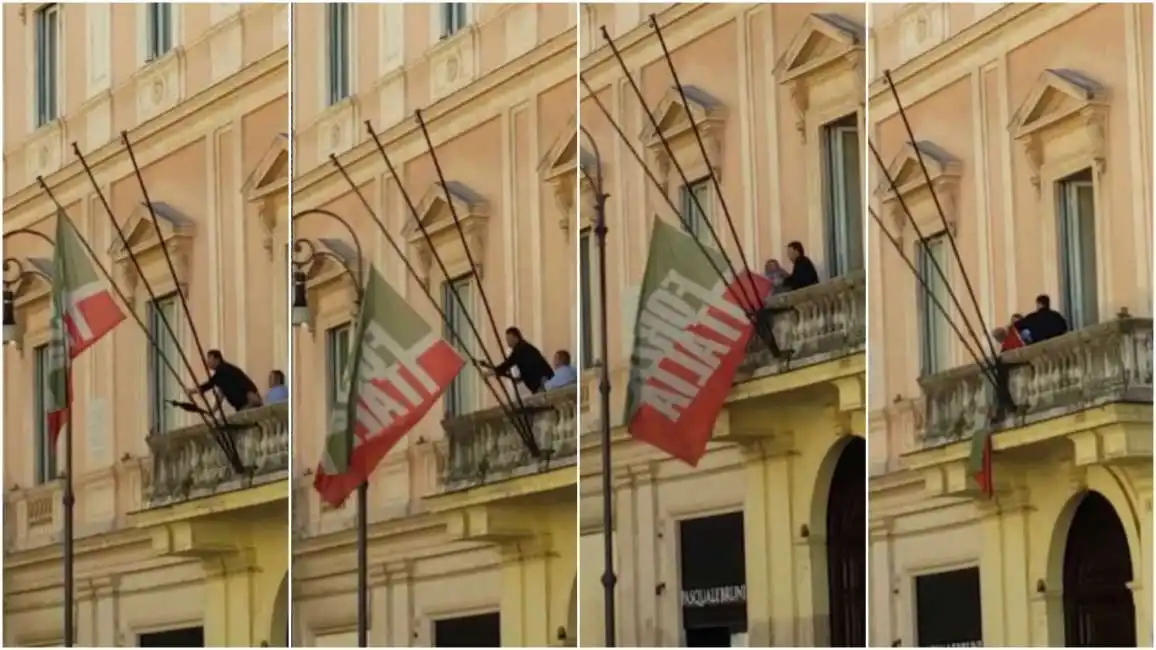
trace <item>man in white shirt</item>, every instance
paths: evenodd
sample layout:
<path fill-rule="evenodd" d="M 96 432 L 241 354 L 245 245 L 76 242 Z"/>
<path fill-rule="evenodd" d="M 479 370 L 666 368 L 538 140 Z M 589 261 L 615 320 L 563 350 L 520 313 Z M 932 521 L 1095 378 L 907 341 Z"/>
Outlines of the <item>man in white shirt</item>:
<path fill-rule="evenodd" d="M 570 385 L 576 383 L 577 379 L 577 374 L 575 369 L 571 364 L 571 357 L 569 352 L 565 350 L 559 350 L 555 353 L 553 362 L 554 376 L 544 383 L 545 390 L 550 390 Z"/>

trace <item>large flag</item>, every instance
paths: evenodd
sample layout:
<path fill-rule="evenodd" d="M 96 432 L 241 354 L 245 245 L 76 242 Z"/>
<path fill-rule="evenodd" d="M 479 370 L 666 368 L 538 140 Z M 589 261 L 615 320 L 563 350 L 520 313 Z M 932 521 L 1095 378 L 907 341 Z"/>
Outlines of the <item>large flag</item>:
<path fill-rule="evenodd" d="M 57 223 L 54 253 L 51 336 L 48 351 L 48 428 L 50 444 L 54 448 L 72 402 L 70 368 L 71 362 L 125 319 L 125 315 L 113 298 L 108 288 L 100 279 L 81 242 L 80 237 L 68 216 L 62 212 L 57 215 Z"/>
<path fill-rule="evenodd" d="M 436 335 L 434 331 L 381 276 L 374 267 L 370 267 L 344 377 L 334 408 L 322 458 L 315 476 L 314 487 L 326 502 L 337 507 L 371 475 L 377 465 L 397 443 L 432 407 L 464 366 L 464 360 L 450 344 Z"/>
<path fill-rule="evenodd" d="M 691 236 L 675 226 L 655 218 L 636 320 L 625 416 L 631 435 L 695 466 L 703 454 L 754 328 L 743 306 L 757 306 L 756 296 L 767 296 L 771 284 L 764 276 L 743 272 L 739 278 L 720 278 L 716 268 L 724 271 L 728 268 L 721 254 L 711 249 L 708 254 Z"/>

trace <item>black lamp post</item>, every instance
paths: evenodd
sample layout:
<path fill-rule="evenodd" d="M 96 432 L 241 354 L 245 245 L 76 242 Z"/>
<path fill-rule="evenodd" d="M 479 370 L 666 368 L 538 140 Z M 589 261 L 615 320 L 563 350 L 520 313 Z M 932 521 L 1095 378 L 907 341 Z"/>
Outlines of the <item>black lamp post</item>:
<path fill-rule="evenodd" d="M 296 239 L 293 243 L 292 271 L 293 297 L 291 316 L 292 325 L 296 327 L 309 324 L 310 316 L 305 285 L 306 277 L 304 269 L 319 257 L 329 259 L 337 263 L 351 279 L 355 288 L 355 305 L 360 305 L 363 297 L 362 248 L 360 241 L 350 223 L 335 213 L 322 209 L 313 209 L 300 212 L 291 217 L 293 221 L 311 214 L 320 214 L 340 222 L 348 232 L 356 252 L 356 258 L 352 263 L 329 251 L 318 248 L 316 243 L 308 239 Z M 367 509 L 368 483 L 368 479 L 358 486 L 356 522 L 357 534 L 356 550 L 357 556 L 357 627 L 358 647 L 368 647 L 369 612 L 368 607 Z"/>
<path fill-rule="evenodd" d="M 605 218 L 605 204 L 609 195 L 604 192 L 601 157 L 595 139 L 585 127 L 580 127 L 581 132 L 589 143 L 594 155 L 593 174 L 580 162 L 581 172 L 591 187 L 594 197 L 595 219 L 594 232 L 597 244 L 599 276 L 600 355 L 601 359 L 599 386 L 600 397 L 602 518 L 604 538 L 604 570 L 601 580 L 604 591 L 604 642 L 606 647 L 614 647 L 616 639 L 616 612 L 615 599 L 616 577 L 613 564 L 613 505 L 611 451 L 610 392 L 608 346 L 606 240 L 608 230 Z"/>

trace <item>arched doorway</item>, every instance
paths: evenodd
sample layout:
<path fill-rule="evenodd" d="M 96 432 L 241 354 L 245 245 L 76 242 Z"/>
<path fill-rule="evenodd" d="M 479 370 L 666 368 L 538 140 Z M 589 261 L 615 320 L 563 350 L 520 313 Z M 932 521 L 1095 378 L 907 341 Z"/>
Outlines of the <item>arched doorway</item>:
<path fill-rule="evenodd" d="M 1131 557 L 1125 530 L 1112 504 L 1099 492 L 1088 492 L 1081 500 L 1073 516 L 1067 535 L 1063 558 L 1063 596 L 1065 645 L 1069 647 L 1137 647 L 1134 596 L 1127 585 L 1134 578 Z"/>
<path fill-rule="evenodd" d="M 866 644 L 865 621 L 866 540 L 865 535 L 866 450 L 864 438 L 852 437 L 844 445 L 834 469 L 828 492 L 826 514 L 826 547 L 830 643 L 831 647 L 862 647 Z"/>

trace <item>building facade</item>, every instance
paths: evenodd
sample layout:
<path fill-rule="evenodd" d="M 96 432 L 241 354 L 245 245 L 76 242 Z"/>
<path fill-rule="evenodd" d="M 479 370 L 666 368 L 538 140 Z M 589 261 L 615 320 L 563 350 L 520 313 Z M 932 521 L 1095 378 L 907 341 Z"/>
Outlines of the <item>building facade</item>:
<path fill-rule="evenodd" d="M 871 137 L 886 167 L 871 166 L 871 202 L 916 269 L 944 268 L 923 289 L 875 223 L 869 228 L 871 348 L 870 450 L 871 638 L 872 645 L 1097 646 L 1151 646 L 1152 498 L 1152 203 L 1152 8 L 1144 5 L 873 5 L 873 71 L 870 92 Z M 994 389 L 966 348 L 988 350 L 989 330 L 1031 310 L 1040 293 L 1068 318 L 1071 333 L 1004 353 L 1012 404 L 995 409 Z M 993 497 L 978 492 L 968 460 L 974 436 L 991 431 Z M 918 146 L 911 145 L 893 96 L 879 72 L 890 68 Z M 927 307 L 932 296 L 948 307 L 948 317 Z M 967 346 L 969 324 L 980 339 Z"/>
<path fill-rule="evenodd" d="M 295 6 L 295 87 L 294 242 L 309 310 L 294 334 L 294 642 L 303 646 L 347 646 L 356 643 L 355 497 L 340 508 L 323 506 L 311 484 L 327 429 L 327 414 L 350 342 L 356 277 L 371 265 L 448 341 L 450 328 L 461 336 L 463 355 L 499 361 L 508 353 L 498 333 L 513 325 L 548 356 L 559 349 L 576 351 L 576 187 L 575 5 L 429 3 Z M 547 646 L 572 644 L 576 637 L 576 393 L 574 385 L 523 399 L 532 410 L 537 441 L 552 453 L 547 462 L 532 459 L 469 362 L 439 404 L 396 445 L 375 470 L 368 489 L 369 637 L 371 645 Z M 413 115 L 422 109 L 445 187 Z M 365 128 L 369 119 L 398 174 L 395 179 Z M 360 191 L 360 198 L 327 157 L 335 153 Z"/>
<path fill-rule="evenodd" d="M 861 191 L 865 17 L 863 5 L 622 4 L 582 6 L 581 73 L 611 118 L 583 90 L 581 157 L 584 175 L 580 229 L 585 340 L 591 341 L 582 376 L 580 488 L 582 643 L 601 644 L 604 633 L 601 425 L 606 419 L 612 434 L 613 554 L 617 579 L 616 640 L 621 646 L 759 646 L 858 645 L 864 642 L 865 324 Z M 663 193 L 709 246 L 721 243 L 735 265 L 761 271 L 768 259 L 786 260 L 787 243 L 799 241 L 820 270 L 820 284 L 772 298 L 769 305 L 786 310 L 774 320 L 775 341 L 792 354 L 775 357 L 762 338 L 754 337 L 705 455 L 694 469 L 628 437 L 623 414 L 634 324 L 653 218 L 680 224 Z M 597 295 L 597 250 L 590 237 L 599 173 L 606 193 L 608 299 Z M 655 119 L 652 124 L 598 28 L 605 24 Z M 685 108 L 646 13 L 654 9 L 689 105 Z M 609 418 L 597 406 L 599 365 L 606 364 L 612 386 Z M 597 326 L 604 303 L 609 329 L 604 353 Z M 743 250 L 735 245 L 724 202 Z M 646 167 L 631 155 L 627 142 L 640 153 Z M 702 135 L 702 154 L 690 119 Z"/>
<path fill-rule="evenodd" d="M 275 315 L 286 313 L 288 71 L 287 67 L 288 5 L 62 4 L 4 6 L 4 80 L 5 94 L 5 290 L 14 292 L 16 333 L 4 348 L 5 502 L 4 541 L 4 644 L 60 646 L 63 636 L 61 454 L 47 446 L 44 389 L 49 333 L 52 246 L 33 233 L 54 237 L 57 210 L 35 181 L 42 175 L 109 274 L 129 317 L 73 363 L 73 433 L 74 448 L 76 644 L 82 646 L 285 645 L 288 626 L 288 413 L 284 403 L 229 417 L 248 476 L 233 474 L 202 421 L 166 403 L 206 376 L 198 346 L 219 349 L 264 387 L 266 374 L 287 364 L 289 324 Z M 126 238 L 122 243 L 99 196 L 71 149 L 75 140 Z M 120 132 L 126 130 L 153 207 L 146 205 Z"/>

